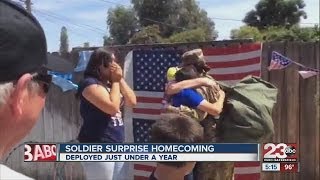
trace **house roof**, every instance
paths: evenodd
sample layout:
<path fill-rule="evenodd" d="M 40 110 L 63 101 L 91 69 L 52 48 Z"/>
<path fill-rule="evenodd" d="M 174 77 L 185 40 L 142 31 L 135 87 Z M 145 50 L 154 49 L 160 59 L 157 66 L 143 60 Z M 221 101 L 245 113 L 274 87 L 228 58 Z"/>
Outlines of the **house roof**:
<path fill-rule="evenodd" d="M 55 70 L 53 71 L 62 72 L 73 72 L 74 68 L 74 65 L 69 61 L 59 56 L 48 53 L 47 54 L 48 66 Z"/>

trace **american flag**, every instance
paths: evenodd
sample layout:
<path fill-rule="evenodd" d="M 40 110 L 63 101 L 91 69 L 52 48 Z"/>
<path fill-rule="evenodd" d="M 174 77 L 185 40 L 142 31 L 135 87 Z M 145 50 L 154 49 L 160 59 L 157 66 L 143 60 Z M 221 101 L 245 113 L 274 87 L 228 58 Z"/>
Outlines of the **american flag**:
<path fill-rule="evenodd" d="M 272 70 L 281 69 L 285 68 L 291 64 L 293 62 L 290 59 L 275 51 L 274 52 L 273 50 L 272 55 L 269 68 L 267 69 Z"/>
<path fill-rule="evenodd" d="M 303 77 L 301 78 L 306 79 L 316 75 L 320 74 L 320 71 L 316 72 L 318 71 L 299 71 L 299 74 Z"/>
<path fill-rule="evenodd" d="M 159 118 L 160 111 L 164 88 L 166 71 L 170 67 L 178 65 L 180 62 L 181 53 L 173 50 L 136 50 L 128 54 L 125 61 L 125 77 L 129 85 L 134 88 L 138 102 L 136 107 L 132 109 L 125 109 L 126 135 L 126 140 L 130 142 L 144 143 L 149 141 L 150 136 L 149 133 L 152 123 Z M 249 44 L 225 47 L 213 48 L 204 48 L 203 52 L 208 65 L 213 69 L 208 72 L 217 80 L 230 84 L 235 83 L 248 75 L 260 76 L 261 70 L 261 43 Z M 236 163 L 235 168 L 235 180 L 243 180 L 250 179 L 255 180 L 260 179 L 260 162 L 245 162 L 243 163 Z M 144 162 L 137 162 L 133 164 L 133 180 L 147 180 L 149 176 L 154 169 L 156 163 Z"/>

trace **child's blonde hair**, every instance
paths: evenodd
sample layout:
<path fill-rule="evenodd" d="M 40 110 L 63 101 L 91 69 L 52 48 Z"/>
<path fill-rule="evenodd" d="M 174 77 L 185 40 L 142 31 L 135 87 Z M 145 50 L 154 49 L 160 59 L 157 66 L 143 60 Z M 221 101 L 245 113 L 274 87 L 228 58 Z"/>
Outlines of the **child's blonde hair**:
<path fill-rule="evenodd" d="M 169 82 L 170 81 L 174 81 L 175 80 L 175 76 L 176 72 L 180 69 L 177 67 L 170 67 L 167 71 L 167 81 Z"/>

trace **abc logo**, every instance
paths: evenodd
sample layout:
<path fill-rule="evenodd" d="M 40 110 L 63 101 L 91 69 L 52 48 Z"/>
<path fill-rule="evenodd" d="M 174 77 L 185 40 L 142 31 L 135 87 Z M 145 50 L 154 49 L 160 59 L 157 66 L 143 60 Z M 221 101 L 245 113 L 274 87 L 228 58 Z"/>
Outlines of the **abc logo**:
<path fill-rule="evenodd" d="M 291 146 L 287 146 L 285 149 L 285 154 L 288 156 L 293 156 L 296 152 L 296 151 L 295 147 Z"/>
<path fill-rule="evenodd" d="M 295 156 L 297 150 L 296 149 L 293 144 L 288 145 L 283 143 L 276 144 L 272 143 L 268 143 L 264 145 L 263 149 L 263 153 L 264 157 L 262 158 L 267 158 L 274 159 L 278 158 L 280 159 L 284 159 L 288 157 L 292 157 L 291 158 Z"/>
<path fill-rule="evenodd" d="M 25 144 L 24 160 L 27 161 L 39 161 L 48 159 L 52 158 L 54 161 L 56 158 L 56 145 L 54 144 Z"/>

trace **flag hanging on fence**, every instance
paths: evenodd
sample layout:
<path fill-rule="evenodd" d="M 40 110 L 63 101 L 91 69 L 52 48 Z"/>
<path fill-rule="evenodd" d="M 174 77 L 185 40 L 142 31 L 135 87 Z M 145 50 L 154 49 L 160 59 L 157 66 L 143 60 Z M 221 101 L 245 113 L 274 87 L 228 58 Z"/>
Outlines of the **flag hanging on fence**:
<path fill-rule="evenodd" d="M 78 86 L 78 85 L 73 83 L 72 81 L 72 77 L 73 77 L 72 73 L 62 73 L 58 72 L 48 71 L 48 74 L 52 75 L 52 83 L 61 88 L 62 91 L 64 92 L 72 90 L 77 90 Z"/>
<path fill-rule="evenodd" d="M 78 63 L 74 70 L 74 72 L 81 72 L 85 70 L 88 63 L 90 59 L 91 55 L 94 52 L 92 51 L 80 51 L 79 54 L 79 58 Z"/>
<path fill-rule="evenodd" d="M 134 109 L 129 108 L 125 108 L 124 115 L 125 121 L 126 141 L 130 142 L 143 143 L 148 142 L 150 137 L 149 133 L 152 125 L 159 117 L 165 82 L 165 74 L 168 68 L 179 64 L 181 53 L 173 50 L 139 50 L 135 51 L 131 51 L 127 56 L 125 60 L 124 73 L 129 86 L 133 88 L 137 97 L 137 105 Z M 216 80 L 224 82 L 228 84 L 234 84 L 248 75 L 260 76 L 261 72 L 261 43 L 247 44 L 235 47 L 207 48 L 203 49 L 204 56 L 209 66 L 212 68 L 209 72 Z M 245 180 L 247 179 L 256 180 L 260 179 L 260 162 L 235 163 L 235 180 Z M 155 167 L 155 163 L 145 162 L 134 162 L 131 170 L 135 180 L 147 180 L 149 176 Z"/>
<path fill-rule="evenodd" d="M 299 74 L 303 77 L 301 78 L 306 79 L 319 74 L 319 72 L 313 71 L 299 71 Z"/>
<path fill-rule="evenodd" d="M 303 79 L 306 79 L 319 74 L 320 70 L 308 67 L 300 63 L 294 61 L 275 51 L 272 51 L 271 61 L 270 62 L 270 66 L 268 67 L 269 71 L 272 70 L 279 69 L 283 69 L 287 67 L 291 64 L 294 64 L 303 68 L 304 70 L 299 71 L 299 73 Z"/>
<path fill-rule="evenodd" d="M 275 51 L 272 51 L 271 61 L 270 62 L 269 71 L 272 70 L 281 69 L 285 68 L 291 64 L 292 64 L 292 60 L 290 60 L 290 59 Z"/>

